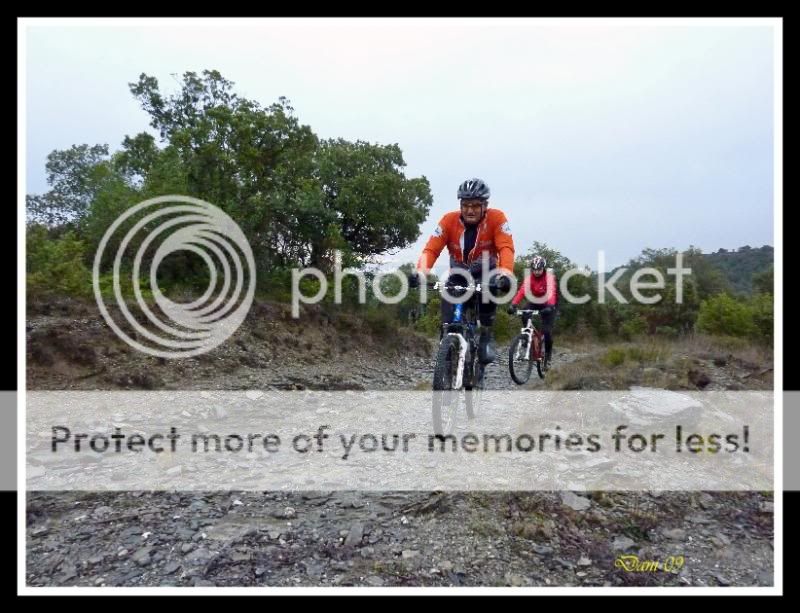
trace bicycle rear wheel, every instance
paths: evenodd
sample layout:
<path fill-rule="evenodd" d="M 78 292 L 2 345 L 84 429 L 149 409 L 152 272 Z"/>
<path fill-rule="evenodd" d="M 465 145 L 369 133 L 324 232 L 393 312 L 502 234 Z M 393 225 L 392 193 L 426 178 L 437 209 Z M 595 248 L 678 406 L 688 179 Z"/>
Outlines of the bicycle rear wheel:
<path fill-rule="evenodd" d="M 449 434 L 454 430 L 459 404 L 460 390 L 455 390 L 454 385 L 458 376 L 459 343 L 458 339 L 452 336 L 446 336 L 442 339 L 437 356 L 433 379 L 432 417 L 434 434 L 439 435 Z"/>
<path fill-rule="evenodd" d="M 532 355 L 536 357 L 535 361 L 536 363 L 537 373 L 540 379 L 544 379 L 547 370 L 544 364 L 544 343 L 543 336 L 537 330 L 533 337 L 533 341 L 534 345 L 532 349 Z"/>
<path fill-rule="evenodd" d="M 509 369 L 512 380 L 519 385 L 523 385 L 529 380 L 533 365 L 528 339 L 526 335 L 520 333 L 513 341 L 509 350 Z"/>

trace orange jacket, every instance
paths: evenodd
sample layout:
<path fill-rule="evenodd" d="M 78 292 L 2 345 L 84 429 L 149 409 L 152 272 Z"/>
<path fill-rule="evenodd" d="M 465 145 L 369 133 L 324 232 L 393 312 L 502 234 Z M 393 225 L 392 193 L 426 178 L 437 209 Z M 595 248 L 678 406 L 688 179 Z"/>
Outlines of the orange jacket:
<path fill-rule="evenodd" d="M 435 263 L 444 247 L 447 246 L 450 256 L 450 267 L 460 264 L 468 265 L 475 261 L 480 261 L 482 252 L 488 252 L 492 264 L 513 274 L 514 256 L 514 246 L 510 228 L 506 216 L 501 210 L 489 208 L 479 226 L 474 247 L 465 261 L 463 253 L 463 238 L 465 227 L 461 219 L 460 210 L 445 214 L 425 246 L 417 264 L 417 270 L 427 274 Z"/>

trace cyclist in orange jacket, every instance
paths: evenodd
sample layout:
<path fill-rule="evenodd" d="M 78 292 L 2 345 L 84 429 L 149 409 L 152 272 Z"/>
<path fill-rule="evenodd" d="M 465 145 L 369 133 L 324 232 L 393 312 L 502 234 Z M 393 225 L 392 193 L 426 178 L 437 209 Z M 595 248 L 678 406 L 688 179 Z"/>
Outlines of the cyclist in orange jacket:
<path fill-rule="evenodd" d="M 465 268 L 463 276 L 465 285 L 470 279 L 481 278 L 483 261 L 488 261 L 489 270 L 498 270 L 497 287 L 502 293 L 510 290 L 514 259 L 514 244 L 507 218 L 501 210 L 489 207 L 490 187 L 478 177 L 464 181 L 458 188 L 457 196 L 460 201 L 460 209 L 444 215 L 425 246 L 417 263 L 417 272 L 427 276 L 446 245 L 450 257 L 451 279 L 454 275 L 453 269 Z M 479 360 L 486 365 L 495 360 L 496 352 L 492 330 L 496 312 L 496 302 L 480 300 L 479 319 L 481 326 L 481 333 L 479 339 Z M 442 324 L 450 322 L 453 315 L 454 305 L 444 298 L 441 303 Z M 417 276 L 411 276 L 413 285 Z"/>

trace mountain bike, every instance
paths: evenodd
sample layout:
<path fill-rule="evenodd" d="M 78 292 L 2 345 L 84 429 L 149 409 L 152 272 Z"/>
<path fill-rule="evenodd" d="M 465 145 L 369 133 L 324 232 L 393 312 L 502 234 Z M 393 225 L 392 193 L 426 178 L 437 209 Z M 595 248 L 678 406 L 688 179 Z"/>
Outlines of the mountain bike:
<path fill-rule="evenodd" d="M 509 369 L 512 380 L 519 385 L 525 384 L 529 379 L 534 364 L 536 365 L 538 376 L 543 379 L 550 366 L 545 357 L 543 333 L 533 325 L 533 315 L 539 314 L 538 310 L 527 309 L 516 311 L 523 321 L 523 326 L 519 335 L 512 341 L 509 351 Z"/>
<path fill-rule="evenodd" d="M 432 413 L 434 434 L 445 435 L 453 431 L 462 403 L 469 419 L 474 419 L 480 410 L 482 394 L 485 388 L 485 365 L 478 360 L 479 339 L 481 326 L 478 317 L 478 307 L 482 289 L 481 284 L 460 285 L 446 282 L 444 288 L 452 297 L 461 297 L 470 291 L 474 292 L 465 302 L 454 305 L 452 321 L 443 325 L 443 331 L 437 354 L 433 377 L 433 392 Z M 443 287 L 441 281 L 427 286 L 437 290 Z M 494 289 L 491 285 L 489 291 Z"/>

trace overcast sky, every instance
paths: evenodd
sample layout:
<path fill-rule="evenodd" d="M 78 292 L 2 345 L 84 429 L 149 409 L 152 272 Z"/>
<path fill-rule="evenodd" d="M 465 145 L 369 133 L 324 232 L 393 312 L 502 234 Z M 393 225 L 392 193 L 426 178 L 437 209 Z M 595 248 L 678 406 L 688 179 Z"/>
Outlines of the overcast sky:
<path fill-rule="evenodd" d="M 457 207 L 456 190 L 460 182 L 475 175 L 492 187 L 491 205 L 507 212 L 519 253 L 526 253 L 533 240 L 545 241 L 578 264 L 597 268 L 597 250 L 605 250 L 607 267 L 622 264 L 645 248 L 700 246 L 705 251 L 773 243 L 773 29 L 769 24 L 691 25 L 555 22 L 547 20 L 224 20 L 124 22 L 83 25 L 73 20 L 50 26 L 28 20 L 25 51 L 27 193 L 46 192 L 45 163 L 48 152 L 81 143 L 107 143 L 115 150 L 125 136 L 148 130 L 148 119 L 127 88 L 143 72 L 157 77 L 163 89 L 177 90 L 174 74 L 215 68 L 236 84 L 237 93 L 267 105 L 286 95 L 300 120 L 322 137 L 400 144 L 410 177 L 424 175 L 430 180 L 435 202 L 418 242 L 399 256 L 412 262 L 442 214 Z"/>

